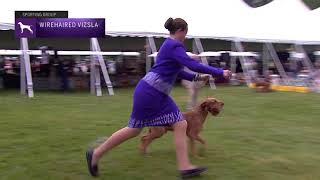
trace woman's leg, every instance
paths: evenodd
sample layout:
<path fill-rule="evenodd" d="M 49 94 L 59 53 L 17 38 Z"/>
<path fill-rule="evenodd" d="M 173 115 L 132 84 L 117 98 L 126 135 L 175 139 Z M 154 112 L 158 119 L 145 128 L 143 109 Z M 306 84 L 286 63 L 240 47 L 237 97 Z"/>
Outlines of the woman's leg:
<path fill-rule="evenodd" d="M 191 164 L 189 158 L 188 153 L 186 129 L 187 129 L 187 124 L 186 120 L 182 120 L 184 121 L 179 121 L 172 125 L 172 126 L 174 130 L 174 141 L 176 148 L 176 153 L 178 168 L 180 170 L 186 170 L 196 168 L 196 167 Z"/>
<path fill-rule="evenodd" d="M 108 138 L 105 142 L 98 147 L 94 149 L 94 151 L 92 161 L 92 165 L 93 165 L 97 164 L 100 158 L 107 152 L 118 145 L 119 145 L 127 140 L 137 136 L 139 135 L 142 129 L 143 128 L 132 128 L 126 127 L 119 130 L 112 134 L 112 136 Z"/>
<path fill-rule="evenodd" d="M 192 109 L 197 105 L 197 101 L 199 89 L 199 88 L 195 86 L 197 86 L 193 81 L 193 85 L 191 86 L 190 97 L 191 98 L 190 103 Z"/>
<path fill-rule="evenodd" d="M 187 104 L 186 109 L 188 110 L 192 110 L 192 99 L 191 97 L 193 93 L 192 87 L 192 83 L 194 83 L 186 80 L 182 80 L 182 84 L 186 89 L 188 93 L 188 95 L 189 95 Z"/>

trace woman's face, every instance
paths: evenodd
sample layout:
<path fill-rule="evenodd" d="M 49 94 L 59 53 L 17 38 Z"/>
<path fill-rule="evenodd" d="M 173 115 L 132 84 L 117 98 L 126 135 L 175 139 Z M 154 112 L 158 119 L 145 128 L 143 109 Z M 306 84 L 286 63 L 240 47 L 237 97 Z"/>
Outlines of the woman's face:
<path fill-rule="evenodd" d="M 188 30 L 188 28 L 187 28 L 184 30 L 179 29 L 175 34 L 176 38 L 180 41 L 183 42 L 185 40 Z"/>

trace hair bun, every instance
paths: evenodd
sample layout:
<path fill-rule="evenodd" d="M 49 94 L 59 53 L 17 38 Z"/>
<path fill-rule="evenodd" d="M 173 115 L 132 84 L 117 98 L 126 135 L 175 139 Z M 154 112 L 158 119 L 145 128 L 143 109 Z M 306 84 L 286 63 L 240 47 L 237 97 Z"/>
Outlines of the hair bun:
<path fill-rule="evenodd" d="M 170 31 L 173 29 L 173 18 L 169 17 L 171 18 L 168 18 L 164 25 L 165 28 Z"/>

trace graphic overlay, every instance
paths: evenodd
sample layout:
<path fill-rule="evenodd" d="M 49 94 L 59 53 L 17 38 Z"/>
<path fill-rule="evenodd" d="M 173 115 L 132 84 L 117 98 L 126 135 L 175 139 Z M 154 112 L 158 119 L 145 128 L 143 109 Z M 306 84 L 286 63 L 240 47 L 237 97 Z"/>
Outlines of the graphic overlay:
<path fill-rule="evenodd" d="M 15 18 L 68 18 L 68 11 L 15 11 Z"/>
<path fill-rule="evenodd" d="M 36 37 L 36 19 L 32 18 L 16 18 L 15 21 L 15 33 L 16 37 L 22 38 L 20 37 L 32 38 Z"/>
<path fill-rule="evenodd" d="M 96 37 L 104 37 L 105 35 L 105 19 L 99 18 L 101 19 L 81 18 L 82 19 L 74 18 L 51 18 L 49 19 L 38 19 L 37 24 L 37 37 L 81 37 L 85 38 Z"/>
<path fill-rule="evenodd" d="M 60 37 L 79 37 L 77 38 L 105 37 L 105 18 L 16 18 L 15 25 L 15 34 L 17 38 L 26 37 L 30 38 L 39 37 L 47 38 Z"/>

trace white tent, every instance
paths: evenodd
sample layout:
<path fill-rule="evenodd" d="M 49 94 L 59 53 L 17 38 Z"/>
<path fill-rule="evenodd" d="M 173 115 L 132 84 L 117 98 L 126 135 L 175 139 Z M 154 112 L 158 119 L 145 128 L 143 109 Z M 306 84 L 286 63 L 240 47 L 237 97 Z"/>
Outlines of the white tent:
<path fill-rule="evenodd" d="M 70 1 L 57 0 L 52 3 L 45 3 L 34 0 L 24 1 L 13 0 L 0 7 L 0 21 L 9 24 L 14 22 L 14 10 L 69 10 L 69 17 L 78 18 L 106 18 L 106 34 L 114 36 L 139 36 L 144 37 L 148 36 L 159 37 L 167 36 L 167 32 L 163 25 L 165 21 L 168 17 L 181 17 L 187 20 L 189 27 L 189 35 L 193 37 L 208 38 L 214 38 L 232 40 L 236 39 L 248 41 L 290 42 L 307 43 L 311 43 L 320 44 L 320 25 L 315 23 L 320 17 L 319 13 L 314 13 L 307 8 L 300 0 L 275 0 L 264 6 L 257 8 L 251 8 L 241 0 L 204 0 L 197 2 L 189 0 L 181 1 L 164 0 L 160 1 L 141 0 L 131 1 L 126 0 L 106 1 L 90 0 L 92 1 L 80 1 L 68 0 Z M 9 28 L 8 24 L 2 24 L 1 29 Z"/>
<path fill-rule="evenodd" d="M 250 28 L 243 28 L 238 37 L 243 40 L 247 40 L 250 41 L 254 39 L 258 41 L 277 42 L 296 43 L 320 43 L 320 37 L 318 31 L 320 30 L 320 26 L 318 25 L 312 29 L 314 23 L 310 22 L 315 20 L 315 17 L 311 15 L 311 11 L 303 4 L 301 0 L 275 0 L 270 3 L 258 8 L 253 9 L 249 11 L 248 19 L 242 25 Z"/>
<path fill-rule="evenodd" d="M 319 8 L 312 10 L 312 14 L 320 16 L 320 6 Z"/>
<path fill-rule="evenodd" d="M 196 2 L 189 0 L 178 0 L 174 1 L 170 0 L 155 1 L 147 0 L 137 0 L 133 1 L 123 0 L 100 1 L 96 0 L 87 1 L 63 0 L 56 0 L 53 2 L 47 2 L 32 0 L 25 1 L 11 0 L 4 5 L 0 6 L 0 26 L 0 30 L 14 29 L 14 10 L 68 10 L 71 18 L 106 18 L 106 34 L 112 36 L 130 36 L 147 37 L 150 46 L 147 50 L 147 55 L 156 52 L 153 37 L 165 37 L 169 35 L 163 26 L 168 17 L 180 17 L 185 19 L 189 25 L 189 37 L 195 38 L 194 41 L 199 53 L 205 53 L 202 46 L 199 38 L 214 38 L 234 41 L 232 45 L 234 50 L 243 53 L 244 50 L 239 41 L 262 42 L 268 42 L 264 45 L 272 55 L 283 78 L 287 77 L 273 47 L 270 42 L 274 42 L 301 44 L 320 44 L 320 25 L 317 23 L 320 16 L 317 10 L 312 12 L 303 4 L 301 0 L 276 0 L 264 6 L 257 8 L 251 8 L 241 0 L 203 0 Z M 24 61 L 21 67 L 25 67 L 27 78 L 27 87 L 30 98 L 33 96 L 32 83 L 29 60 L 29 56 L 27 55 L 28 45 L 27 39 L 23 38 L 21 40 Z M 106 70 L 102 55 L 97 55 L 105 79 L 108 86 L 109 94 L 113 94 L 111 83 Z M 91 92 L 95 88 L 100 95 L 100 85 L 94 86 L 94 80 L 100 82 L 98 74 L 91 73 Z M 100 51 L 100 47 L 96 38 L 91 38 L 91 51 Z M 21 81 L 22 85 L 21 92 L 25 92 L 25 77 L 21 76 Z M 241 56 L 241 63 L 245 65 L 245 58 Z M 201 57 L 203 62 L 207 63 L 206 57 Z M 147 68 L 151 64 L 147 61 Z"/>

